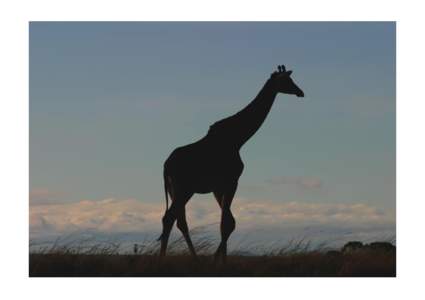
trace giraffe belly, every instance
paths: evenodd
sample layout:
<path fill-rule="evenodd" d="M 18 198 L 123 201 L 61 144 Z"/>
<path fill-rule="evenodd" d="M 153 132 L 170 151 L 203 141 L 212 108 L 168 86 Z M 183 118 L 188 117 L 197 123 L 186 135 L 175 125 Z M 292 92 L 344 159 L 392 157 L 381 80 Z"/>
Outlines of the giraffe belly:
<path fill-rule="evenodd" d="M 178 183 L 178 185 L 183 187 L 196 193 L 204 194 L 212 192 L 220 187 L 225 186 L 238 180 L 241 174 L 231 174 L 225 171 L 219 170 L 215 170 L 212 168 L 209 169 L 210 172 L 207 174 L 198 168 L 195 168 L 191 170 L 186 169 L 187 172 L 180 173 L 174 174 L 173 179 L 174 182 Z"/>
<path fill-rule="evenodd" d="M 203 153 L 191 153 L 186 151 L 182 153 L 174 153 L 166 162 L 164 166 L 167 176 L 171 176 L 173 180 L 178 186 L 191 191 L 202 194 L 209 193 L 231 183 L 237 182 L 243 170 L 243 164 L 238 153 L 225 153 L 217 151 L 211 152 L 206 155 Z"/>
<path fill-rule="evenodd" d="M 238 181 L 239 176 L 227 176 L 224 174 L 211 174 L 211 176 L 199 176 L 192 178 L 191 182 L 186 183 L 191 187 L 193 192 L 197 193 L 202 194 L 210 193 L 214 191 L 222 188 L 230 184 Z"/>

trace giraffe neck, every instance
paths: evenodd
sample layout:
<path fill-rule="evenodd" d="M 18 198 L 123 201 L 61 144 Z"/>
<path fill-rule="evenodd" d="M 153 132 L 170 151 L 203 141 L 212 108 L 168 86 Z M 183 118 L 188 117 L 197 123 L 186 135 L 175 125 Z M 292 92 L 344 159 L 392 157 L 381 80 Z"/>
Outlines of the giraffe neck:
<path fill-rule="evenodd" d="M 243 109 L 237 113 L 227 118 L 221 120 L 215 123 L 211 126 L 205 139 L 214 143 L 218 143 L 220 147 L 226 149 L 229 147 L 238 150 L 251 138 L 262 125 L 272 106 L 276 97 L 277 93 L 274 83 L 270 78 L 265 84 L 256 97 Z"/>
<path fill-rule="evenodd" d="M 248 141 L 258 130 L 262 125 L 268 114 L 275 100 L 277 93 L 273 81 L 269 79 L 265 84 L 256 97 L 246 107 L 236 114 L 240 120 L 237 140 L 240 147 Z"/>

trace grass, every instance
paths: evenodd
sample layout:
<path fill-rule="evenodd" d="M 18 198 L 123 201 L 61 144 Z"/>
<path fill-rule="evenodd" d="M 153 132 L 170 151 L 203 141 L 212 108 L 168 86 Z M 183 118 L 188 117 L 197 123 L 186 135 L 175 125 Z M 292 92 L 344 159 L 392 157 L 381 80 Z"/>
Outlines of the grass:
<path fill-rule="evenodd" d="M 124 253 L 120 251 L 120 244 L 114 243 L 90 243 L 86 240 L 72 243 L 62 244 L 58 241 L 47 247 L 37 247 L 37 250 L 30 250 L 29 261 L 29 276 L 34 277 L 130 277 L 170 277 L 174 276 L 191 277 L 345 277 L 392 277 L 396 275 L 396 251 L 373 250 L 368 248 L 347 253 L 339 251 L 329 251 L 324 244 L 312 249 L 308 241 L 301 240 L 288 242 L 286 246 L 270 250 L 261 255 L 245 255 L 251 251 L 241 253 L 236 251 L 230 253 L 226 264 L 215 264 L 211 255 L 212 250 L 216 243 L 207 237 L 200 237 L 195 240 L 197 251 L 200 255 L 199 262 L 195 262 L 187 253 L 185 242 L 182 238 L 170 243 L 167 257 L 160 262 L 158 255 L 158 242 L 146 242 L 130 252 Z"/>

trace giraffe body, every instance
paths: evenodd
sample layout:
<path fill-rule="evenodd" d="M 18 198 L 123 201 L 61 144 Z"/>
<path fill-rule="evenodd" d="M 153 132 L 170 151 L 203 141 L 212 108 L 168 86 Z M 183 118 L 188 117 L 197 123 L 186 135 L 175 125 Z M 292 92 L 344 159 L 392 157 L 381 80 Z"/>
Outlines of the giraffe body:
<path fill-rule="evenodd" d="M 230 181 L 237 181 L 242 173 L 244 165 L 237 149 L 226 149 L 222 147 L 213 140 L 211 141 L 207 136 L 197 142 L 181 147 L 174 150 L 164 164 L 164 173 L 171 186 L 178 185 L 179 187 L 191 192 L 203 194 L 213 192 L 222 185 Z M 208 172 L 203 171 L 208 169 Z"/>
<path fill-rule="evenodd" d="M 230 209 L 233 198 L 237 189 L 239 179 L 245 167 L 239 154 L 240 149 L 255 133 L 261 126 L 268 114 L 278 93 L 294 94 L 301 98 L 305 95 L 302 91 L 290 78 L 292 71 L 285 71 L 284 66 L 279 66 L 279 72 L 274 72 L 252 102 L 239 112 L 215 123 L 211 126 L 206 136 L 196 142 L 175 149 L 164 163 L 164 179 L 167 204 L 167 209 L 162 220 L 163 230 L 161 237 L 161 256 L 165 256 L 169 235 L 174 223 L 177 219 L 177 226 L 183 234 L 192 255 L 196 258 L 196 253 L 190 237 L 185 214 L 185 205 L 195 193 L 213 193 L 222 212 L 220 225 L 221 237 L 221 242 L 215 254 L 215 258 L 225 261 L 227 253 L 227 240 L 235 228 L 235 220 Z M 172 202 L 168 209 L 168 194 L 170 195 Z"/>

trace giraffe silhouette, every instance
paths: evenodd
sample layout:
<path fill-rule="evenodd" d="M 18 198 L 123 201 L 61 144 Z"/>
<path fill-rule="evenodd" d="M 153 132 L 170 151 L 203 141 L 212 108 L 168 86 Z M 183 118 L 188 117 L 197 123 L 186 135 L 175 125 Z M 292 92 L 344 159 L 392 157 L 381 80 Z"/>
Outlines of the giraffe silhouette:
<path fill-rule="evenodd" d="M 272 106 L 278 93 L 282 93 L 304 97 L 304 93 L 293 81 L 290 76 L 293 71 L 286 71 L 282 64 L 277 71 L 273 72 L 253 101 L 240 111 L 229 117 L 221 120 L 211 125 L 206 136 L 196 142 L 175 149 L 164 163 L 164 183 L 166 202 L 166 212 L 162 219 L 163 230 L 159 239 L 161 243 L 160 257 L 165 256 L 169 236 L 176 219 L 178 229 L 182 232 L 192 256 L 196 259 L 196 253 L 190 237 L 185 212 L 185 205 L 195 193 L 203 194 L 212 192 L 221 209 L 221 221 L 220 225 L 221 241 L 214 255 L 215 261 L 219 260 L 225 263 L 227 252 L 227 240 L 235 228 L 235 220 L 231 211 L 231 204 L 237 188 L 239 178 L 242 173 L 244 166 L 239 153 L 240 149 L 256 132 L 262 125 Z M 168 209 L 168 194 L 173 202 Z"/>

